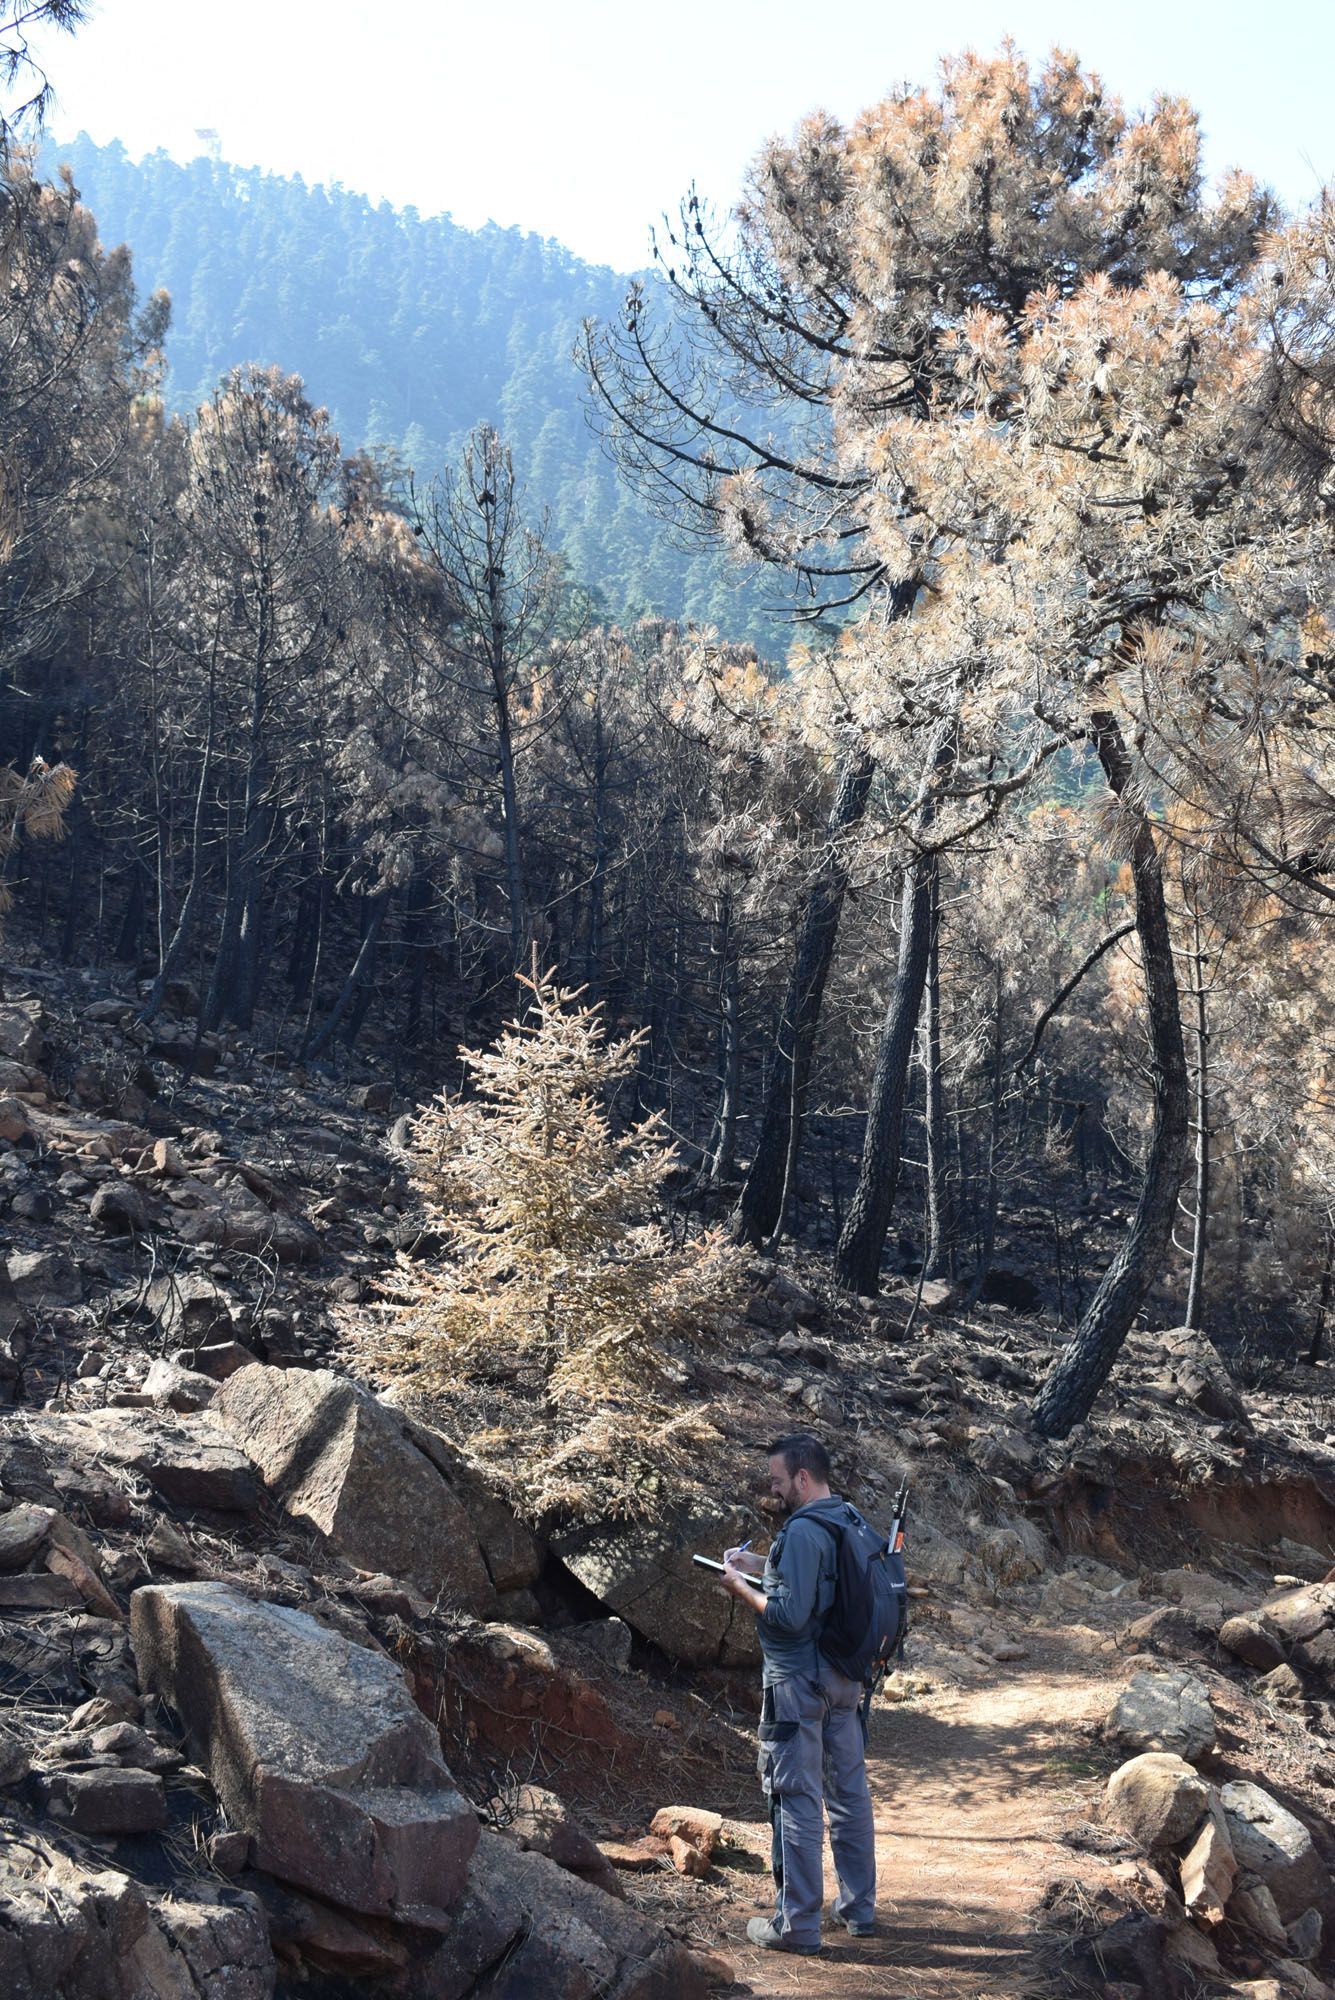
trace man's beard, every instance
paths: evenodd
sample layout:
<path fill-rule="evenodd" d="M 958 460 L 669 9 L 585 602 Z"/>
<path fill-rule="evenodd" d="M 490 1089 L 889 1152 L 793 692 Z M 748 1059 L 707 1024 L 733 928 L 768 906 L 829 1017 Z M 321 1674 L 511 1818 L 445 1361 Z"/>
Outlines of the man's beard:
<path fill-rule="evenodd" d="M 782 1513 L 785 1518 L 791 1517 L 800 1507 L 802 1503 L 795 1494 L 791 1494 L 778 1496 Z"/>

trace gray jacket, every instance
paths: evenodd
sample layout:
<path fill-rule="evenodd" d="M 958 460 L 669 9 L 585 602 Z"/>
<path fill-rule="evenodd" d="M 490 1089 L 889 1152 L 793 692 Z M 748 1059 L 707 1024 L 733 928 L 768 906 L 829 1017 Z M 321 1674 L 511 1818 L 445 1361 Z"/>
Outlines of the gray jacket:
<path fill-rule="evenodd" d="M 810 1517 L 844 1518 L 845 1502 L 834 1494 L 801 1508 L 789 1518 L 770 1549 L 760 1587 L 768 1601 L 767 1610 L 756 1619 L 763 1660 L 763 1684 L 767 1686 L 797 1677 L 816 1679 L 821 1668 L 817 1640 L 834 1599 L 837 1574 L 836 1539 Z"/>

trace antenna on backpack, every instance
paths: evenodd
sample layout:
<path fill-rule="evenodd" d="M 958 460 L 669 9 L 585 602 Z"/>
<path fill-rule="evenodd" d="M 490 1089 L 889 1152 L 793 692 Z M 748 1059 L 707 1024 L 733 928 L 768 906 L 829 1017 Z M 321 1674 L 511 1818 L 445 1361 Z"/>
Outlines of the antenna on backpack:
<path fill-rule="evenodd" d="M 890 1551 L 897 1554 L 902 1554 L 904 1543 L 904 1527 L 910 1490 L 909 1480 L 906 1476 L 901 1482 L 893 1503 L 892 1520 L 888 1543 Z"/>

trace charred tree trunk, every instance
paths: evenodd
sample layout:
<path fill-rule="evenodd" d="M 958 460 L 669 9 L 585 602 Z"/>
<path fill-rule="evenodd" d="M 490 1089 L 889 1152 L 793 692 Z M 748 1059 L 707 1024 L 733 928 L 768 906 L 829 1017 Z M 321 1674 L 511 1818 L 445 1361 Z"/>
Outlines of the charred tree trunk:
<path fill-rule="evenodd" d="M 729 1178 L 735 1167 L 736 1133 L 741 1064 L 740 1029 L 740 979 L 730 891 L 726 891 L 716 899 L 713 951 L 718 959 L 718 1091 L 714 1142 L 709 1165 L 709 1180 L 716 1184 Z"/>
<path fill-rule="evenodd" d="M 255 849 L 249 865 L 246 889 L 237 941 L 236 993 L 233 1014 L 237 1025 L 246 1031 L 251 1027 L 259 1000 L 265 966 L 264 943 L 270 871 L 265 863 L 273 842 L 273 815 L 266 806 L 261 817 Z"/>
<path fill-rule="evenodd" d="M 730 1222 L 734 1241 L 759 1245 L 771 1236 L 779 1220 L 793 1114 L 801 1120 L 825 986 L 831 964 L 848 877 L 846 837 L 864 816 L 874 770 L 873 759 L 861 748 L 848 753 L 841 764 L 827 828 L 825 852 L 803 905 L 793 966 L 765 1078 L 761 1116 L 752 1162 Z"/>
<path fill-rule="evenodd" d="M 1042 1436 L 1061 1437 L 1088 1415 L 1170 1245 L 1187 1148 L 1189 1086 L 1161 867 L 1150 820 L 1128 798 L 1132 769 L 1120 728 L 1111 711 L 1098 711 L 1093 718 L 1092 737 L 1111 790 L 1134 817 L 1134 841 L 1131 854 L 1137 934 L 1140 940 L 1146 986 L 1155 1104 L 1154 1128 L 1140 1196 L 1126 1241 L 1107 1270 L 1074 1337 L 1044 1381 L 1033 1406 L 1033 1426 Z"/>
<path fill-rule="evenodd" d="M 189 884 L 176 926 L 140 1015 L 145 1024 L 154 1021 L 160 1013 L 168 985 L 175 977 L 188 949 L 204 887 L 204 838 L 205 802 L 212 771 L 215 724 L 215 666 L 211 664 L 209 673 L 208 720 L 193 811 Z"/>
<path fill-rule="evenodd" d="M 377 943 L 389 906 L 390 892 L 384 888 L 375 893 L 358 954 L 327 1020 L 309 1047 L 309 1056 L 317 1059 L 330 1045 L 351 1005 L 358 996 L 374 961 Z"/>
<path fill-rule="evenodd" d="M 940 880 L 938 868 L 932 881 L 931 928 L 923 1006 L 922 1057 L 924 1071 L 927 1184 L 927 1238 L 924 1253 L 924 1275 L 929 1278 L 953 1277 L 955 1260 L 955 1224 L 948 1170 L 946 1123 L 942 1061 L 939 956 L 940 909 Z"/>
<path fill-rule="evenodd" d="M 121 963 L 136 964 L 140 955 L 147 911 L 146 888 L 146 870 L 137 855 L 132 864 L 125 907 L 113 952 L 114 957 Z"/>
<path fill-rule="evenodd" d="M 1326 1240 L 1326 1252 L 1319 1294 L 1317 1312 L 1311 1341 L 1306 1356 L 1308 1365 L 1315 1367 L 1321 1358 L 1324 1344 L 1327 1319 L 1335 1276 L 1335 1235 L 1328 1234 Z"/>
<path fill-rule="evenodd" d="M 878 1289 L 881 1259 L 898 1184 L 904 1111 L 911 1060 L 928 966 L 936 856 L 919 854 L 905 868 L 901 905 L 901 924 L 897 972 L 884 1023 L 870 1095 L 859 1179 L 836 1251 L 833 1273 L 838 1284 L 861 1295 L 875 1295 Z"/>
<path fill-rule="evenodd" d="M 918 849 L 906 866 L 901 897 L 901 926 L 896 976 L 883 1027 L 870 1096 L 858 1182 L 835 1253 L 834 1277 L 845 1288 L 866 1296 L 877 1293 L 883 1249 L 898 1186 L 904 1116 L 912 1057 L 928 970 L 939 864 L 936 854 Z M 921 842 L 933 822 L 939 786 L 955 755 L 955 731 L 952 726 L 937 733 L 928 750 L 916 801 L 914 835 Z"/>
<path fill-rule="evenodd" d="M 274 627 L 273 585 L 270 570 L 267 511 L 258 503 L 255 510 L 257 539 L 256 632 L 251 673 L 251 700 L 239 853 L 229 855 L 227 887 L 218 953 L 201 1017 L 203 1026 L 216 1029 L 226 1017 L 247 1028 L 253 1015 L 258 966 L 262 853 L 267 841 L 263 821 L 268 778 L 264 739 L 269 705 L 271 658 Z"/>
<path fill-rule="evenodd" d="M 608 854 L 608 751 L 605 743 L 601 707 L 595 718 L 593 800 L 593 863 L 590 875 L 588 937 L 585 967 L 585 979 L 591 997 L 596 1000 L 604 998 L 604 964 Z"/>
<path fill-rule="evenodd" d="M 1199 909 L 1193 909 L 1193 952 L 1195 1019 L 1194 1133 L 1195 1141 L 1194 1209 L 1188 1294 L 1184 1325 L 1197 1331 L 1203 1326 L 1204 1294 L 1211 1188 L 1211 1082 L 1209 1064 L 1209 1025 L 1205 965 Z"/>
<path fill-rule="evenodd" d="M 287 972 L 287 980 L 294 1002 L 303 1003 L 308 999 L 314 969 L 316 940 L 322 886 L 314 836 L 308 831 L 303 842 L 301 881 L 297 894 Z"/>
<path fill-rule="evenodd" d="M 430 919 L 432 898 L 430 878 L 424 869 L 417 869 L 409 884 L 403 929 L 404 943 L 410 955 L 405 1006 L 403 1043 L 408 1048 L 416 1043 L 421 1029 L 427 961 L 431 938 Z"/>
<path fill-rule="evenodd" d="M 1001 964 L 994 965 L 993 1022 L 989 1123 L 984 1188 L 975 1268 L 966 1303 L 970 1311 L 977 1304 L 991 1268 L 995 1250 L 1000 1184 L 999 1164 L 1001 1151 L 1003 1108 L 1004 995 Z"/>

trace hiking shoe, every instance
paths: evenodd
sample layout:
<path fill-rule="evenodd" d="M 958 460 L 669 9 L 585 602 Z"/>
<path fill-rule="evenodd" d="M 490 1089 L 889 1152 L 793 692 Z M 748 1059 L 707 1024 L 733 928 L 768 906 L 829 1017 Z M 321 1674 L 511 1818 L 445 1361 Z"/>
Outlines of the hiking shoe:
<path fill-rule="evenodd" d="M 876 1936 L 875 1920 L 852 1921 L 842 1915 L 836 1903 L 832 1902 L 828 1907 L 828 1915 L 831 1921 L 842 1924 L 853 1938 L 870 1938 Z"/>
<path fill-rule="evenodd" d="M 757 1917 L 750 1920 L 747 1925 L 747 1938 L 752 1944 L 766 1948 L 791 1952 L 800 1955 L 817 1955 L 822 1948 L 819 1942 L 807 1945 L 794 1941 L 789 1934 L 780 1931 L 770 1918 Z"/>

